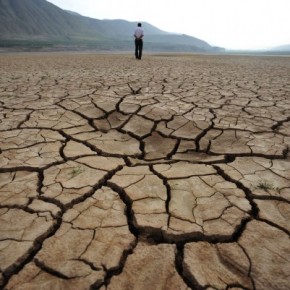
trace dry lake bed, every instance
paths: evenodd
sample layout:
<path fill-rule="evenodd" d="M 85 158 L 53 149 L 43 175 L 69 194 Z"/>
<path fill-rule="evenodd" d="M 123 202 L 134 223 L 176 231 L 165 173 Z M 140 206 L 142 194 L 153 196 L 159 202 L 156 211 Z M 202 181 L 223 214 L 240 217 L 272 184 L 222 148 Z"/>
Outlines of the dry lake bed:
<path fill-rule="evenodd" d="M 194 55 L 145 55 L 141 61 L 129 55 L 51 53 L 47 54 L 0 54 L 0 288 L 10 290 L 84 290 L 88 289 L 115 290 L 190 290 L 251 289 L 286 290 L 290 287 L 290 57 Z"/>

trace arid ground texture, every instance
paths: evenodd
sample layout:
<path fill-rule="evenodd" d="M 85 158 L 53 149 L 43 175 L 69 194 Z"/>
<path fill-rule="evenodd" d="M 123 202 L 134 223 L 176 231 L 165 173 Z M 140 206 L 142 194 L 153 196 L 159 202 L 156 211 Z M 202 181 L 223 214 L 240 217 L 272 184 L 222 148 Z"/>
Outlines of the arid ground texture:
<path fill-rule="evenodd" d="M 290 278 L 290 57 L 189 55 L 145 55 L 141 61 L 130 55 L 51 53 L 47 54 L 0 54 L 0 288 L 8 290 L 84 290 L 88 289 L 115 290 L 188 290 L 252 289 L 289 290 Z"/>

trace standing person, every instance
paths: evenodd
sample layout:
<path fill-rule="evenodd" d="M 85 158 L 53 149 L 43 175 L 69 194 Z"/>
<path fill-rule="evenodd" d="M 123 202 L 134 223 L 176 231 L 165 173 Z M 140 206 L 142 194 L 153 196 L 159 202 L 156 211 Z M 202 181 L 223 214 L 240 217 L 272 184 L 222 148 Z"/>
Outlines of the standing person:
<path fill-rule="evenodd" d="M 135 53 L 136 59 L 141 59 L 142 55 L 143 45 L 143 40 L 144 32 L 142 28 L 142 24 L 140 23 L 138 23 L 137 28 L 136 28 L 134 33 L 135 41 Z"/>

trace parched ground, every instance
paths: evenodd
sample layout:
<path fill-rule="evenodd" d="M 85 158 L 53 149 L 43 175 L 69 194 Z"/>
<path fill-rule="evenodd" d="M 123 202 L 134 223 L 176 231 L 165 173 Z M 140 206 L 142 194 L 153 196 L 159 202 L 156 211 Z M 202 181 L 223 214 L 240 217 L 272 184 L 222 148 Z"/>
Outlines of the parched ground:
<path fill-rule="evenodd" d="M 128 55 L 83 54 L 51 54 L 0 55 L 0 288 L 26 290 L 92 289 L 111 290 L 267 289 L 287 290 L 290 284 L 290 69 L 290 57 L 173 55 L 145 55 L 141 62 Z"/>

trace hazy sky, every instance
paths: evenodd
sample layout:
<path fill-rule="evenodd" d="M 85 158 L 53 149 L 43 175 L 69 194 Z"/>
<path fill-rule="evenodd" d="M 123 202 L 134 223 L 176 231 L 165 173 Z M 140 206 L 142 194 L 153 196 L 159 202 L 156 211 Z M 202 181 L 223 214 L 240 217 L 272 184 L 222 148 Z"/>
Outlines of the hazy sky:
<path fill-rule="evenodd" d="M 250 49 L 269 48 L 275 46 L 286 44 L 290 44 L 290 0 L 142 0 L 47 0 L 61 8 L 77 12 L 85 16 L 100 19 L 124 19 L 130 21 L 145 21 L 161 29 L 169 32 L 182 33 L 190 35 L 204 40 L 210 44 L 223 47 L 230 49 Z"/>

